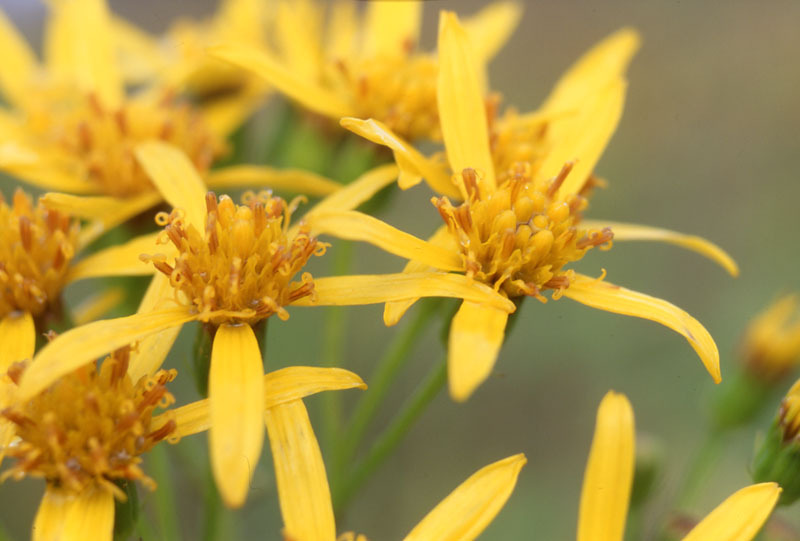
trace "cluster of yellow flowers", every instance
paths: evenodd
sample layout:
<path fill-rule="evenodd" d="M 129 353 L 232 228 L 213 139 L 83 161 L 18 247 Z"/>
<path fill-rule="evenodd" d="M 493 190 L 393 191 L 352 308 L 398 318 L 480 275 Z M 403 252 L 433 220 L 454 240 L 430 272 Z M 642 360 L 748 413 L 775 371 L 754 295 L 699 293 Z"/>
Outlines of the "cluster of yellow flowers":
<path fill-rule="evenodd" d="M 542 302 L 565 297 L 594 308 L 656 321 L 685 337 L 715 382 L 721 380 L 718 348 L 698 320 L 668 302 L 575 271 L 570 265 L 592 249 L 609 250 L 615 241 L 652 240 L 676 244 L 711 258 L 735 277 L 738 267 L 724 251 L 704 239 L 659 228 L 584 218 L 594 188 L 604 184 L 593 172 L 620 119 L 627 87 L 625 72 L 640 39 L 635 31 L 623 28 L 598 44 L 567 71 L 538 110 L 523 114 L 510 107 L 501 114 L 501 100 L 490 89 L 485 68 L 520 19 L 520 4 L 497 1 L 463 22 L 453 12 L 440 13 L 437 51 L 417 49 L 422 2 L 334 2 L 327 11 L 315 1 L 222 0 L 218 13 L 206 23 L 182 21 L 157 39 L 112 15 L 104 0 L 52 0 L 41 59 L 0 11 L 0 85 L 6 104 L 0 111 L 0 171 L 47 192 L 36 203 L 20 187 L 9 204 L 0 202 L 0 459 L 14 460 L 0 478 L 43 477 L 47 487 L 32 528 L 35 540 L 112 539 L 116 502 L 127 499 L 122 483 L 137 480 L 158 491 L 141 467 L 142 455 L 164 439 L 174 442 L 207 429 L 211 470 L 223 502 L 233 508 L 243 505 L 268 431 L 286 540 L 335 541 L 337 533 L 326 468 L 302 398 L 324 391 L 367 387 L 358 375 L 338 367 L 290 367 L 264 374 L 260 334 L 267 319 L 288 320 L 291 307 L 384 304 L 385 325 L 394 325 L 422 297 L 450 297 L 461 302 L 448 324 L 446 371 L 451 398 L 464 402 L 494 370 L 510 318 L 527 296 Z M 282 93 L 329 138 L 362 137 L 379 163 L 348 184 L 301 170 L 220 161 L 236 146 L 230 136 L 274 93 Z M 611 391 L 600 404 L 580 502 L 578 540 L 622 540 L 634 478 L 634 415 L 627 397 Z M 471 540 L 481 534 L 510 497 L 526 458 L 519 453 L 480 469 L 439 504 L 405 538 L 411 540 Z M 738 490 L 688 533 L 686 540 L 750 540 L 761 530 L 782 492 L 767 475 L 762 483 Z M 800 329 L 781 330 L 797 303 L 790 297 L 760 319 L 746 339 L 745 370 L 771 381 L 788 373 L 800 350 Z M 444 223 L 425 241 L 356 209 L 394 181 L 404 191 L 424 180 L 433 191 L 432 206 L 407 213 L 438 212 Z M 161 368 L 183 323 L 200 322 L 211 349 L 206 354 L 207 399 L 177 407 L 167 387 L 177 372 Z M 323 235 L 371 244 L 408 261 L 399 273 L 318 277 L 304 269 L 309 260 L 327 253 Z M 77 310 L 62 303 L 61 291 L 71 282 L 104 276 L 153 276 L 135 314 L 108 320 L 97 319 L 119 303 L 119 291 L 102 291 Z M 788 396 L 777 422 L 785 441 L 798 438 L 798 399 Z M 94 242 L 111 230 L 127 232 L 127 240 L 99 249 Z M 294 216 L 307 197 L 322 198 L 298 219 Z M 222 192 L 247 187 L 240 204 Z M 419 142 L 439 149 L 430 157 L 413 146 Z M 303 195 L 287 200 L 273 194 L 272 189 Z M 349 532 L 339 539 L 365 539 Z"/>

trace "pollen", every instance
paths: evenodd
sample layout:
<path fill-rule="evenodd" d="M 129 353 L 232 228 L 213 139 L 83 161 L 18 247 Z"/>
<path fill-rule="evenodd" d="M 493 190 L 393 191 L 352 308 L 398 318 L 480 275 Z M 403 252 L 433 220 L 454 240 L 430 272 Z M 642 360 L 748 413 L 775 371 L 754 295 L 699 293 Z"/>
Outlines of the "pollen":
<path fill-rule="evenodd" d="M 41 315 L 58 304 L 69 264 L 75 253 L 79 223 L 63 213 L 48 209 L 40 204 L 34 206 L 30 197 L 19 188 L 15 193 L 10 207 L 0 194 L 0 289 L 0 318 L 16 310 L 26 311 L 35 316 Z"/>
<path fill-rule="evenodd" d="M 125 348 L 115 352 L 100 364 L 91 363 L 62 378 L 26 403 L 13 405 L 3 410 L 2 415 L 14 424 L 19 441 L 8 448 L 8 456 L 16 459 L 14 465 L 1 476 L 0 480 L 11 478 L 19 480 L 27 476 L 44 478 L 48 483 L 78 492 L 93 484 L 109 491 L 122 501 L 126 498 L 123 492 L 114 482 L 118 480 L 138 480 L 152 490 L 156 484 L 140 469 L 141 455 L 175 430 L 175 422 L 171 421 L 157 429 L 153 429 L 152 414 L 156 408 L 165 408 L 175 402 L 164 385 L 173 380 L 177 372 L 161 370 L 134 383 L 127 374 L 130 349 Z M 17 382 L 26 368 L 18 362 L 9 371 L 10 380 Z"/>
<path fill-rule="evenodd" d="M 130 99 L 118 108 L 106 108 L 93 93 L 76 100 L 44 101 L 34 104 L 35 109 L 28 111 L 27 121 L 32 132 L 55 147 L 74 163 L 75 174 L 97 185 L 98 192 L 117 197 L 127 197 L 154 189 L 148 177 L 135 158 L 134 151 L 139 143 L 153 139 L 167 142 L 183 150 L 201 173 L 207 171 L 214 159 L 224 152 L 224 144 L 207 126 L 198 112 L 188 104 L 179 100 L 171 93 L 165 93 L 155 100 L 151 95 Z"/>
<path fill-rule="evenodd" d="M 359 118 L 375 118 L 380 120 L 398 135 L 409 140 L 428 139 L 441 141 L 436 92 L 436 82 L 438 74 L 438 64 L 432 56 L 423 54 L 410 55 L 402 54 L 366 58 L 355 61 L 338 61 L 332 84 L 350 90 L 346 93 L 352 96 Z"/>
<path fill-rule="evenodd" d="M 567 264 L 581 259 L 589 249 L 596 247 L 610 249 L 614 233 L 609 228 L 590 230 L 581 228 L 582 211 L 587 207 L 589 201 L 582 195 L 576 194 L 563 201 L 554 197 L 556 192 L 571 170 L 571 164 L 566 164 L 559 175 L 543 186 L 539 186 L 531 180 L 530 164 L 526 163 L 516 165 L 493 193 L 483 194 L 476 171 L 467 168 L 455 179 L 463 184 L 469 199 L 456 207 L 445 197 L 431 199 L 461 249 L 467 275 L 503 292 L 511 298 L 527 295 L 545 301 L 542 291 L 548 289 L 554 290 L 554 298 L 558 298 L 570 284 L 574 275 L 573 271 L 563 269 Z"/>
<path fill-rule="evenodd" d="M 246 192 L 243 196 L 243 205 L 236 205 L 229 196 L 218 197 L 210 191 L 206 198 L 207 212 L 204 235 L 191 225 L 185 224 L 181 210 L 156 215 L 156 222 L 165 228 L 160 241 L 172 244 L 179 254 L 171 260 L 162 254 L 142 255 L 144 261 L 153 263 L 157 270 L 169 276 L 177 301 L 194 309 L 202 321 L 216 325 L 233 322 L 254 323 L 275 314 L 282 319 L 290 317 L 284 306 L 300 298 L 314 295 L 314 282 L 309 272 L 302 273 L 300 281 L 292 281 L 311 257 L 323 255 L 327 246 L 309 234 L 309 228 L 302 223 L 295 233 L 289 231 L 290 219 L 301 198 L 289 204 L 267 191 L 258 193 Z"/>

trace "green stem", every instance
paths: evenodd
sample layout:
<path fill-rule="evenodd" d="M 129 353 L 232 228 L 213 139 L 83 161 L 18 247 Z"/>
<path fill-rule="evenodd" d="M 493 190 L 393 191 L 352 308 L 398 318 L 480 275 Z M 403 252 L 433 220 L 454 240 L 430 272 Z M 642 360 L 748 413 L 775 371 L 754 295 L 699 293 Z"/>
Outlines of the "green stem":
<path fill-rule="evenodd" d="M 697 452 L 687 471 L 682 490 L 680 491 L 676 508 L 687 508 L 691 506 L 698 495 L 700 487 L 704 486 L 709 475 L 711 474 L 712 468 L 716 463 L 724 442 L 724 431 L 713 430 L 708 433 L 706 440 L 701 448 Z"/>
<path fill-rule="evenodd" d="M 176 504 L 175 489 L 168 457 L 163 443 L 152 448 L 148 455 L 150 461 L 149 465 L 158 488 L 154 493 L 156 511 L 161 529 L 162 539 L 169 541 L 179 541 L 181 537 L 176 518 Z"/>
<path fill-rule="evenodd" d="M 417 312 L 412 320 L 405 325 L 400 332 L 396 334 L 379 361 L 369 379 L 369 390 L 363 395 L 354 412 L 349 426 L 345 433 L 338 450 L 337 457 L 337 468 L 340 472 L 345 465 L 349 464 L 360 444 L 369 425 L 386 396 L 398 372 L 405 364 L 413 347 L 418 339 L 429 326 L 429 322 L 439 307 L 438 299 L 428 299 L 421 302 Z"/>
<path fill-rule="evenodd" d="M 344 348 L 348 321 L 346 308 L 341 306 L 333 306 L 328 308 L 325 316 L 323 340 L 324 365 L 330 367 L 344 367 Z M 341 432 L 342 426 L 342 393 L 324 393 L 321 398 L 323 402 L 324 428 L 323 437 L 326 444 L 325 449 L 335 449 L 337 438 Z M 342 241 L 337 244 L 332 263 L 332 276 L 342 276 L 348 273 L 352 265 L 353 247 L 352 242 Z"/>
<path fill-rule="evenodd" d="M 371 448 L 365 459 L 357 465 L 340 490 L 335 491 L 333 499 L 334 503 L 334 509 L 339 512 L 344 509 L 360 487 L 392 452 L 428 405 L 444 386 L 447 380 L 447 364 L 445 356 L 428 374 Z"/>
<path fill-rule="evenodd" d="M 205 489 L 202 537 L 203 541 L 214 541 L 220 537 L 221 523 L 222 514 L 221 499 L 217 490 L 214 478 L 209 467 Z"/>

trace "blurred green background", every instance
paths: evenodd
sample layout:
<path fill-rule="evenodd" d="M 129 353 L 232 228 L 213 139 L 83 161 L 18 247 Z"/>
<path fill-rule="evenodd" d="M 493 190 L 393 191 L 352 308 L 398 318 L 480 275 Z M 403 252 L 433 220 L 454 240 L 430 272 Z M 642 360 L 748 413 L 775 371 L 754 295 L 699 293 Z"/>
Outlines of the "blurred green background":
<path fill-rule="evenodd" d="M 606 2 L 526 2 L 523 22 L 490 67 L 492 87 L 522 111 L 534 110 L 559 76 L 580 54 L 609 33 L 627 24 L 640 30 L 644 45 L 632 64 L 626 110 L 618 130 L 596 171 L 611 184 L 592 198 L 590 217 L 655 225 L 704 236 L 728 250 L 741 266 L 741 276 L 735 280 L 707 260 L 670 246 L 619 242 L 611 252 L 591 252 L 577 267 L 590 275 L 605 267 L 610 281 L 671 301 L 700 319 L 716 339 L 722 356 L 723 380 L 735 361 L 739 336 L 752 315 L 781 294 L 798 288 L 798 159 L 800 155 L 800 71 L 798 67 L 800 2 L 638 2 L 617 0 Z M 514 494 L 482 539 L 574 539 L 580 488 L 599 400 L 610 388 L 627 394 L 635 408 L 637 433 L 652 436 L 662 446 L 664 461 L 652 504 L 647 508 L 642 539 L 654 538 L 655 526 L 666 521 L 687 464 L 703 439 L 714 385 L 690 347 L 680 336 L 653 323 L 596 311 L 565 299 L 545 304 L 525 301 L 517 325 L 504 347 L 494 373 L 467 404 L 456 405 L 442 392 L 391 458 L 366 485 L 338 526 L 340 532 L 354 530 L 374 540 L 401 538 L 443 497 L 482 465 L 521 451 L 529 457 Z M 195 470 L 207 466 L 205 436 L 197 436 L 167 449 L 170 467 L 179 485 L 177 518 L 186 539 L 200 538 L 204 476 Z M 293 309 L 290 321 L 269 323 L 268 367 L 321 363 L 322 309 Z M 227 517 L 225 538 L 280 539 L 280 523 L 269 455 L 265 449 L 246 508 Z M 747 484 L 755 430 L 743 429 L 730 437 L 713 475 L 702 487 L 692 511 L 701 517 L 736 489 Z M 345 365 L 369 381 L 371 366 L 396 330 L 383 327 L 380 306 L 350 309 Z M 210 14 L 214 2 L 110 1 L 114 12 L 157 33 L 177 16 Z M 422 237 L 440 223 L 423 186 L 398 194 L 379 217 Z M 26 538 L 42 488 L 37 482 L 7 482 L 0 488 L 3 522 L 14 538 Z M 380 428 L 442 353 L 436 326 L 421 342 L 373 430 Z M 26 0 L 0 2 L 38 45 L 44 10 Z M 356 248 L 356 273 L 393 272 L 402 268 L 401 260 L 361 245 Z M 445 7 L 469 15 L 486 2 L 427 1 L 423 47 L 434 48 L 437 11 Z M 188 327 L 168 362 L 186 375 L 193 329 Z M 788 383 L 776 393 L 759 426 L 765 430 Z M 307 399 L 315 426 L 320 427 L 321 397 Z M 177 393 L 180 404 L 195 398 L 189 377 Z M 791 508 L 777 513 L 780 518 L 800 525 Z M 329 265 L 317 262 L 311 271 L 323 276 Z M 353 404 L 357 390 L 345 395 L 345 406 Z"/>

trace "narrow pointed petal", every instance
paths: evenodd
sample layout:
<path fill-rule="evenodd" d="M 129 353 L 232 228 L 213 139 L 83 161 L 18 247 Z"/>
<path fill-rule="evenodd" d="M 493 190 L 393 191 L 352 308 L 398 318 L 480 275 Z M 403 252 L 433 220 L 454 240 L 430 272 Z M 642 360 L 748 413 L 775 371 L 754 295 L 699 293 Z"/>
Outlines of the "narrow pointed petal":
<path fill-rule="evenodd" d="M 316 84 L 298 76 L 264 50 L 256 50 L 250 47 L 234 44 L 227 44 L 211 47 L 207 51 L 211 57 L 233 64 L 262 78 L 288 96 L 310 110 L 323 115 L 337 119 L 346 116 L 352 116 L 355 112 L 352 105 L 342 100 L 339 96 Z"/>
<path fill-rule="evenodd" d="M 205 231 L 205 218 L 206 214 L 205 197 L 207 191 L 203 181 L 200 177 L 192 163 L 182 151 L 171 145 L 156 141 L 150 141 L 138 145 L 135 151 L 137 159 L 153 183 L 169 204 L 175 208 L 183 209 L 186 213 L 187 222 L 191 224 L 201 232 Z"/>
<path fill-rule="evenodd" d="M 22 400 L 26 400 L 43 390 L 60 377 L 99 357 L 116 349 L 130 344 L 152 333 L 171 327 L 177 327 L 196 318 L 185 307 L 174 307 L 151 312 L 113 319 L 93 322 L 83 326 L 74 328 L 60 335 L 43 348 L 23 374 L 17 396 Z"/>
<path fill-rule="evenodd" d="M 99 319 L 122 302 L 125 297 L 125 293 L 123 289 L 119 287 L 112 287 L 104 290 L 88 297 L 82 301 L 76 307 L 72 309 L 72 321 L 75 326 L 80 326 Z"/>
<path fill-rule="evenodd" d="M 325 196 L 333 193 L 342 188 L 342 184 L 310 172 L 296 169 L 275 169 L 270 167 L 253 165 L 236 165 L 218 169 L 209 173 L 206 180 L 207 186 L 211 189 L 227 189 L 248 186 L 266 187 L 284 191 L 315 196 Z"/>
<path fill-rule="evenodd" d="M 32 358 L 34 353 L 36 334 L 33 318 L 29 312 L 12 312 L 0 320 L 0 376 L 4 374 L 14 362 Z"/>
<path fill-rule="evenodd" d="M 231 325 L 223 324 L 217 330 L 213 342 L 209 375 L 209 409 L 210 417 L 209 444 L 213 474 L 223 502 L 230 507 L 237 508 L 244 504 L 253 474 L 261 452 L 264 434 L 263 419 L 264 383 L 262 358 L 258 343 L 251 327 L 246 324 Z"/>
<path fill-rule="evenodd" d="M 33 73 L 38 67 L 35 55 L 22 35 L 8 18 L 2 10 L 0 10 L 0 50 L 3 54 L 4 64 L 3 68 L 0 72 L 0 87 L 7 101 L 18 104 L 25 99 L 29 91 L 29 86 Z"/>
<path fill-rule="evenodd" d="M 585 220 L 581 222 L 581 226 L 587 228 L 596 228 L 611 227 L 614 234 L 614 241 L 660 241 L 676 245 L 701 254 L 716 262 L 734 277 L 739 275 L 739 267 L 731 256 L 717 245 L 701 237 L 697 236 L 684 234 L 656 227 L 598 220 Z"/>
<path fill-rule="evenodd" d="M 263 103 L 267 89 L 258 87 L 245 92 L 240 92 L 227 97 L 221 97 L 201 106 L 199 111 L 203 118 L 204 124 L 215 134 L 224 138 L 230 135 L 246 121 L 259 107 Z"/>
<path fill-rule="evenodd" d="M 451 322 L 448 346 L 448 375 L 450 394 L 455 401 L 462 402 L 468 399 L 477 387 L 487 379 L 495 363 L 504 339 L 508 313 L 493 307 L 466 301 L 464 301 Z"/>
<path fill-rule="evenodd" d="M 755 538 L 777 503 L 782 489 L 775 483 L 762 483 L 741 489 L 728 498 L 708 515 L 685 537 L 683 541 L 749 541 Z"/>
<path fill-rule="evenodd" d="M 463 26 L 469 36 L 473 50 L 479 62 L 484 63 L 492 59 L 508 40 L 520 21 L 522 14 L 522 6 L 519 2 L 505 1 L 503 2 L 495 2 L 482 9 L 474 15 L 467 18 L 463 21 Z"/>
<path fill-rule="evenodd" d="M 350 305 L 370 304 L 425 297 L 453 297 L 471 301 L 511 313 L 515 310 L 514 304 L 509 300 L 489 287 L 459 274 L 437 273 L 399 273 L 382 275 L 359 275 L 319 278 L 314 279 L 314 297 L 308 296 L 297 300 L 292 304 L 298 306 Z"/>
<path fill-rule="evenodd" d="M 326 44 L 327 58 L 347 58 L 351 56 L 356 45 L 356 37 L 360 37 L 360 31 L 362 24 L 357 12 L 356 4 L 352 2 L 332 2 L 329 6 L 329 12 L 326 35 Z"/>
<path fill-rule="evenodd" d="M 364 51 L 370 55 L 395 57 L 405 55 L 407 51 L 415 47 L 418 40 L 421 23 L 423 2 L 369 2 L 366 10 Z"/>
<path fill-rule="evenodd" d="M 334 516 L 327 477 L 319 446 L 303 402 L 296 400 L 266 410 L 265 417 L 273 457 L 277 488 L 284 525 L 284 537 L 291 539 L 318 541 L 332 541 L 336 539 Z"/>
<path fill-rule="evenodd" d="M 580 504 L 577 540 L 582 541 L 622 541 L 627 514 L 633 478 L 635 455 L 634 456 L 635 436 L 633 411 L 626 396 L 609 391 L 603 399 L 598 410 L 595 430 L 584 478 Z"/>
<path fill-rule="evenodd" d="M 32 537 L 33 541 L 52 541 L 64 539 L 62 534 L 65 522 L 66 515 L 72 501 L 76 497 L 73 493 L 65 489 L 61 489 L 48 484 L 36 514 L 32 530 Z"/>
<path fill-rule="evenodd" d="M 87 194 L 97 193 L 97 185 L 64 171 L 63 166 L 53 163 L 44 156 L 29 148 L 20 145 L 15 141 L 0 144 L 0 170 L 18 178 L 24 182 L 48 190 L 68 191 L 72 193 Z"/>
<path fill-rule="evenodd" d="M 697 353 L 709 373 L 717 384 L 721 381 L 718 349 L 713 339 L 708 332 L 695 318 L 669 302 L 621 287 L 608 282 L 579 275 L 564 292 L 564 296 L 591 307 L 615 313 L 648 319 L 664 325 L 684 336 Z"/>
<path fill-rule="evenodd" d="M 296 400 L 324 391 L 349 389 L 353 388 L 366 389 L 366 385 L 358 375 L 343 369 L 295 366 L 274 371 L 263 376 L 265 393 L 264 404 L 265 409 Z M 171 419 L 175 420 L 177 427 L 174 435 L 179 438 L 207 430 L 210 425 L 208 399 L 195 402 L 170 411 L 154 418 L 153 425 L 156 430 Z"/>
<path fill-rule="evenodd" d="M 301 80 L 310 82 L 318 80 L 322 71 L 322 60 L 321 55 L 323 51 L 320 38 L 322 29 L 321 12 L 313 3 L 305 0 L 294 0 L 277 2 L 276 18 L 272 33 L 284 65 Z"/>
<path fill-rule="evenodd" d="M 471 476 L 441 502 L 405 537 L 405 541 L 471 541 L 480 535 L 502 509 L 514 489 L 521 469 L 527 461 L 523 454 L 518 454 L 488 465 Z"/>
<path fill-rule="evenodd" d="M 586 101 L 588 96 L 605 88 L 611 83 L 624 75 L 634 54 L 639 47 L 641 41 L 639 35 L 634 29 L 624 28 L 614 33 L 596 45 L 580 58 L 560 79 L 543 105 L 543 109 L 557 111 L 565 111 L 578 109 L 582 103 Z"/>
<path fill-rule="evenodd" d="M 483 98 L 476 63 L 467 34 L 454 13 L 443 11 L 440 16 L 438 45 L 439 57 L 439 73 L 437 93 L 438 107 L 442 131 L 449 162 L 453 171 L 458 174 L 466 168 L 475 169 L 479 174 L 480 181 L 490 193 L 495 189 L 494 167 L 490 151 L 485 104 Z"/>
<path fill-rule="evenodd" d="M 565 199 L 570 195 L 579 192 L 594 169 L 616 129 L 622 114 L 627 86 L 626 82 L 621 78 L 615 80 L 604 88 L 599 90 L 596 95 L 590 95 L 573 116 L 569 115 L 551 125 L 551 138 L 555 143 L 542 164 L 537 176 L 538 181 L 546 181 L 557 176 L 566 162 L 576 162 L 571 172 L 558 190 L 557 197 Z"/>
<path fill-rule="evenodd" d="M 383 123 L 375 119 L 362 120 L 354 118 L 342 118 L 340 124 L 345 128 L 377 144 L 385 146 L 392 150 L 396 162 L 400 170 L 399 187 L 405 190 L 417 184 L 424 178 L 434 191 L 441 194 L 459 198 L 463 198 L 463 196 L 450 179 L 449 174 L 443 166 L 424 156 L 412 146 L 394 133 Z"/>
<path fill-rule="evenodd" d="M 113 495 L 109 492 L 96 487 L 91 487 L 86 489 L 71 501 L 66 512 L 60 538 L 65 541 L 76 541 L 83 540 L 112 541 L 113 535 L 115 509 Z"/>
<path fill-rule="evenodd" d="M 117 107 L 121 102 L 123 94 L 123 87 L 115 56 L 117 50 L 112 32 L 112 24 L 107 4 L 102 0 L 73 0 L 69 2 L 55 2 L 50 4 L 52 12 L 45 35 L 45 55 L 49 68 L 79 85 L 84 91 L 96 93 L 104 106 L 111 108 Z"/>
<path fill-rule="evenodd" d="M 323 212 L 352 210 L 370 199 L 381 190 L 391 184 L 397 179 L 398 169 L 394 164 L 387 164 L 375 168 L 365 173 L 355 180 L 319 202 L 304 215 L 303 220 L 311 220 L 315 214 Z M 300 228 L 300 222 L 296 222 L 289 230 L 289 237 L 294 236 Z"/>
<path fill-rule="evenodd" d="M 79 196 L 62 193 L 47 193 L 42 198 L 43 204 L 49 208 L 78 217 L 97 222 L 103 225 L 101 232 L 107 231 L 120 224 L 154 206 L 163 199 L 159 192 L 153 190 L 128 198 L 119 198 L 104 196 Z"/>
<path fill-rule="evenodd" d="M 71 282 L 92 277 L 149 275 L 155 272 L 153 265 L 142 261 L 139 256 L 143 254 L 150 254 L 174 251 L 156 244 L 156 240 L 161 232 L 151 234 L 140 236 L 120 245 L 113 246 L 97 252 L 81 260 L 72 266 L 67 275 L 67 281 Z"/>
<path fill-rule="evenodd" d="M 139 340 L 136 349 L 130 353 L 128 373 L 134 382 L 143 376 L 152 374 L 160 368 L 180 332 L 181 326 L 179 325 L 150 334 Z M 174 302 L 174 290 L 171 285 L 169 277 L 161 273 L 156 273 L 148 286 L 137 310 L 137 314 L 146 314 L 163 308 L 172 306 Z"/>
<path fill-rule="evenodd" d="M 386 326 L 392 326 L 398 323 L 407 310 L 419 299 L 417 298 L 386 303 L 384 310 L 384 322 Z M 453 237 L 448 230 L 446 225 L 442 225 L 436 231 L 428 240 L 429 243 L 447 250 L 457 250 Z M 436 270 L 426 264 L 411 260 L 407 263 L 403 270 L 404 273 L 416 273 L 433 271 Z"/>
<path fill-rule="evenodd" d="M 329 212 L 316 212 L 307 222 L 315 235 L 328 234 L 346 240 L 367 242 L 397 256 L 423 263 L 439 270 L 454 271 L 464 270 L 460 253 L 454 250 L 448 250 L 436 246 L 393 227 L 371 216 L 355 211 L 331 211 Z"/>

